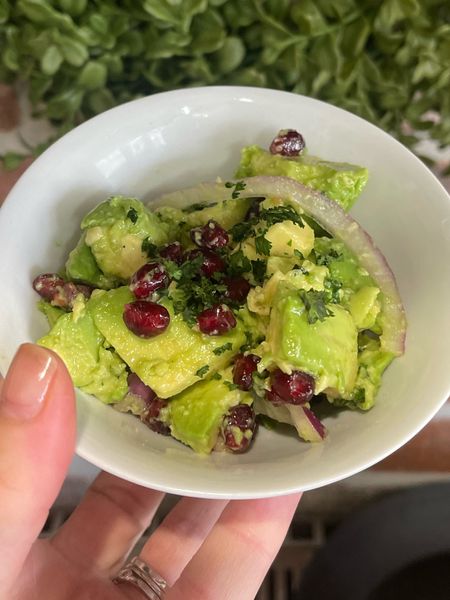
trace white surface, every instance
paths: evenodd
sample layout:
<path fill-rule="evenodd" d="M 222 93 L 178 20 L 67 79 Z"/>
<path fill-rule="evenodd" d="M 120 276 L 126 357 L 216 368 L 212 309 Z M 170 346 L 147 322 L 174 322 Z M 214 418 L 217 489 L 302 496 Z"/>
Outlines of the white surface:
<path fill-rule="evenodd" d="M 116 412 L 92 398 L 78 395 L 78 453 L 98 466 L 140 484 L 184 495 L 244 498 L 276 495 L 321 486 L 365 469 L 402 445 L 429 421 L 450 394 L 449 344 L 450 312 L 450 199 L 440 184 L 423 164 L 389 135 L 349 113 L 314 100 L 282 92 L 232 87 L 185 90 L 152 96 L 111 110 L 77 128 L 51 147 L 26 172 L 11 193 L 0 214 L 1 257 L 0 262 L 2 320 L 0 324 L 0 370 L 5 371 L 19 342 L 35 339 L 46 330 L 45 320 L 36 310 L 31 280 L 38 272 L 57 270 L 78 238 L 80 220 L 88 210 L 111 193 L 124 193 L 148 199 L 154 195 L 218 176 L 230 177 L 238 162 L 240 147 L 255 142 L 267 147 L 277 129 L 293 126 L 304 133 L 310 152 L 332 160 L 343 160 L 367 165 L 372 176 L 353 213 L 370 232 L 394 269 L 406 307 L 409 324 L 406 354 L 387 370 L 375 409 L 366 414 L 348 412 L 328 421 L 329 438 L 322 444 L 312 446 L 274 432 L 261 430 L 251 451 L 244 455 L 213 454 L 207 458 L 199 456 L 175 441 L 152 433 L 135 419 Z"/>

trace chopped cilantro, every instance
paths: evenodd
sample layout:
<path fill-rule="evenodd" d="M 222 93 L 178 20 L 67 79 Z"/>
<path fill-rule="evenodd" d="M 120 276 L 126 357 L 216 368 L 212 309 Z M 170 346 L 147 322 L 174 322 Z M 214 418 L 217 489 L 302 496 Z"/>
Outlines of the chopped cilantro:
<path fill-rule="evenodd" d="M 203 377 L 209 370 L 209 365 L 205 365 L 196 371 L 196 375 L 200 378 L 204 378 Z"/>
<path fill-rule="evenodd" d="M 157 255 L 158 251 L 158 250 L 157 246 L 150 241 L 150 238 L 145 238 L 142 242 L 141 248 L 142 252 L 146 254 L 148 258 L 153 258 Z"/>
<path fill-rule="evenodd" d="M 237 199 L 240 195 L 240 191 L 242 191 L 245 189 L 246 185 L 244 181 L 239 181 L 235 182 L 227 182 L 225 183 L 225 187 L 230 189 L 232 188 L 233 190 L 231 195 L 232 199 Z"/>
<path fill-rule="evenodd" d="M 327 254 L 317 254 L 317 251 L 316 254 L 316 264 L 320 266 L 329 266 L 332 261 L 337 260 L 341 257 L 341 254 L 336 250 L 332 248 Z"/>
<path fill-rule="evenodd" d="M 196 257 L 189 261 L 184 262 L 181 266 L 179 275 L 173 277 L 175 280 L 181 284 L 191 282 L 192 278 L 199 273 L 201 266 L 203 262 L 203 257 L 200 253 L 200 255 Z"/>
<path fill-rule="evenodd" d="M 253 336 L 251 332 L 245 329 L 244 333 L 246 338 L 246 343 L 241 346 L 240 348 L 240 352 L 243 353 L 249 350 L 253 347 L 254 343 Z"/>
<path fill-rule="evenodd" d="M 233 347 L 231 342 L 230 342 L 225 343 L 225 344 L 214 349 L 213 352 L 216 355 L 220 355 L 227 351 L 227 350 L 231 350 L 232 348 Z"/>
<path fill-rule="evenodd" d="M 210 207 L 217 205 L 217 202 L 210 203 L 204 202 L 200 202 L 198 203 L 194 203 L 182 209 L 183 212 L 187 214 L 202 210 L 205 208 Z"/>
<path fill-rule="evenodd" d="M 228 271 L 231 276 L 237 276 L 251 271 L 252 268 L 249 260 L 243 253 L 241 249 L 229 255 L 228 260 Z"/>
<path fill-rule="evenodd" d="M 265 236 L 263 232 L 262 234 L 255 237 L 255 248 L 257 253 L 261 255 L 266 255 L 267 257 L 270 253 L 271 247 L 272 247 L 272 243 Z"/>
<path fill-rule="evenodd" d="M 221 380 L 222 378 L 222 376 L 219 372 L 215 372 L 211 377 L 211 379 L 217 380 Z"/>
<path fill-rule="evenodd" d="M 133 224 L 137 222 L 138 218 L 138 214 L 135 208 L 131 207 L 128 211 L 127 214 L 127 218 L 131 220 Z"/>
<path fill-rule="evenodd" d="M 235 384 L 227 380 L 224 380 L 223 383 L 228 387 L 230 391 L 232 391 L 238 388 L 237 384 Z"/>
<path fill-rule="evenodd" d="M 272 207 L 262 210 L 260 214 L 260 218 L 266 221 L 267 225 L 270 226 L 274 224 L 286 221 L 291 221 L 297 224 L 301 227 L 304 227 L 304 223 L 301 216 L 293 207 L 280 205 Z"/>
<path fill-rule="evenodd" d="M 291 238 L 287 243 L 288 246 L 291 247 L 293 242 Z"/>
<path fill-rule="evenodd" d="M 326 277 L 324 281 L 324 286 L 327 296 L 327 301 L 331 303 L 339 303 L 341 298 L 340 297 L 340 291 L 342 287 L 342 283 L 338 280 L 333 278 Z"/>
<path fill-rule="evenodd" d="M 266 260 L 256 259 L 258 260 L 251 261 L 251 265 L 253 276 L 257 284 L 261 285 L 263 283 L 266 273 Z"/>
<path fill-rule="evenodd" d="M 301 260 L 304 260 L 304 256 L 303 256 L 302 252 L 297 249 L 294 249 L 294 255 Z"/>
<path fill-rule="evenodd" d="M 300 290 L 300 296 L 305 306 L 307 314 L 307 319 L 309 324 L 313 324 L 318 320 L 322 321 L 326 318 L 335 315 L 326 305 L 327 299 L 326 293 L 322 291 L 320 292 L 311 290 L 309 291 Z"/>
<path fill-rule="evenodd" d="M 231 226 L 230 232 L 235 242 L 239 242 L 242 241 L 251 235 L 252 229 L 254 223 L 250 219 L 250 221 L 236 223 L 232 228 Z"/>

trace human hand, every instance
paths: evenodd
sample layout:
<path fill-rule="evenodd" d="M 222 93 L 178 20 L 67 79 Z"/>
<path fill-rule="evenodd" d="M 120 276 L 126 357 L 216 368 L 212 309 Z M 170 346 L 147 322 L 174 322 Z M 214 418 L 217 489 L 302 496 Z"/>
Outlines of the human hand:
<path fill-rule="evenodd" d="M 134 586 L 112 582 L 138 539 L 149 525 L 163 497 L 163 493 L 131 484 L 104 472 L 99 475 L 74 513 L 52 538 L 36 540 L 61 486 L 72 457 L 75 443 L 75 406 L 73 385 L 65 366 L 55 354 L 39 346 L 24 344 L 20 348 L 0 389 L 0 587 L 0 600 L 89 600 L 145 600 L 145 595 Z M 299 494 L 272 499 L 239 501 L 209 500 L 182 498 L 143 547 L 140 557 L 164 578 L 169 585 L 163 600 L 250 600 L 254 597 L 284 538 L 299 499 Z"/>

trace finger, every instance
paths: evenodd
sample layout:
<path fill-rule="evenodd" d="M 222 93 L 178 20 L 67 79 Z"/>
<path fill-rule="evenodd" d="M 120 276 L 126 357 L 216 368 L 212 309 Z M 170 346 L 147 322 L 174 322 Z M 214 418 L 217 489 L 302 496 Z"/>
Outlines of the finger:
<path fill-rule="evenodd" d="M 189 598 L 202 598 L 202 600 L 234 600 L 238 598 L 244 600 L 254 598 L 284 539 L 300 497 L 298 494 L 283 497 L 248 501 L 233 501 L 225 509 L 217 523 L 206 540 L 173 587 L 167 593 L 166 600 L 185 600 Z"/>
<path fill-rule="evenodd" d="M 0 589 L 6 589 L 8 581 L 13 581 L 20 569 L 32 544 L 40 532 L 61 486 L 73 453 L 75 441 L 75 413 L 73 385 L 66 368 L 62 362 L 53 352 L 33 344 L 24 344 L 19 349 L 12 363 L 2 387 L 0 398 L 0 546 L 2 553 L 0 564 Z"/>
<path fill-rule="evenodd" d="M 72 563 L 91 569 L 99 569 L 109 575 L 115 575 L 128 554 L 144 531 L 148 528 L 160 503 L 164 497 L 163 493 L 136 485 L 118 478 L 108 473 L 101 473 L 88 490 L 80 504 L 68 520 L 49 542 Z"/>
<path fill-rule="evenodd" d="M 167 582 L 169 586 L 173 585 L 206 538 L 228 503 L 224 500 L 206 500 L 191 498 L 182 498 L 152 535 L 142 550 L 141 558 L 155 569 Z"/>

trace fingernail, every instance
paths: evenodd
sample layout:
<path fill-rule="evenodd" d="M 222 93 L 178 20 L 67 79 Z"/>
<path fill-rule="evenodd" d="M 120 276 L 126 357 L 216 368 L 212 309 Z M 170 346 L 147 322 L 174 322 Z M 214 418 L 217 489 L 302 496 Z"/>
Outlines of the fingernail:
<path fill-rule="evenodd" d="M 48 389 L 55 373 L 57 366 L 55 359 L 51 352 L 40 346 L 26 343 L 20 346 L 7 373 L 2 390 L 0 400 L 0 412 L 7 416 L 20 420 L 29 420 L 36 416 L 43 408 Z"/>

